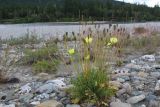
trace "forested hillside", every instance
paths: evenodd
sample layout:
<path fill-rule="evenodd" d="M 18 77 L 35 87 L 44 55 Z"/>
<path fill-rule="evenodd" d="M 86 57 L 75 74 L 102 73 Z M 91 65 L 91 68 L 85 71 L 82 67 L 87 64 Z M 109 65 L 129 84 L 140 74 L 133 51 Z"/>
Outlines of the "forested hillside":
<path fill-rule="evenodd" d="M 117 1 L 113 0 L 0 0 L 0 21 L 1 23 L 6 22 L 16 23 L 27 22 L 39 22 L 60 21 L 70 21 L 91 20 L 103 20 L 108 21 L 112 20 L 117 21 L 143 21 L 160 20 L 160 7 L 156 6 L 153 8 L 148 7 L 145 5 L 131 4 Z"/>

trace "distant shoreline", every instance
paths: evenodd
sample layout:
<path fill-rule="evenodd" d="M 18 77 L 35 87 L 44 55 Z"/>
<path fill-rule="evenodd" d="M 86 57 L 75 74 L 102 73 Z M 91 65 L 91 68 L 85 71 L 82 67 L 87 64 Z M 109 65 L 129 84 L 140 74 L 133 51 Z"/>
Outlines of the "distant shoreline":
<path fill-rule="evenodd" d="M 47 25 L 56 25 L 54 26 L 63 25 L 88 25 L 103 24 L 128 24 L 143 23 L 158 22 L 160 22 L 160 21 L 151 21 L 137 22 L 122 22 L 108 21 L 93 21 L 95 22 L 89 21 L 85 21 L 83 22 L 40 22 L 26 23 L 0 23 L 0 25 L 24 25 L 22 24 L 30 25 L 28 24 L 42 25 L 46 24 Z"/>

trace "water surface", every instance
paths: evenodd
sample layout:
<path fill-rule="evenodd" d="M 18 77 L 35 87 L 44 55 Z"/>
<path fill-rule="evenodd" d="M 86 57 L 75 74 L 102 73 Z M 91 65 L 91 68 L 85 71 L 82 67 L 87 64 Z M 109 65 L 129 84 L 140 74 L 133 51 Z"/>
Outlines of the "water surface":
<path fill-rule="evenodd" d="M 65 32 L 69 32 L 69 33 L 73 32 L 78 33 L 84 30 L 85 29 L 91 28 L 95 28 L 95 25 L 81 25 L 77 23 L 75 24 L 68 24 L 62 23 L 58 24 L 52 23 L 31 23 L 29 24 L 0 24 L 0 37 L 3 38 L 16 37 L 24 36 L 25 34 L 30 33 L 30 34 L 33 33 L 37 35 L 45 38 L 52 37 L 61 37 Z M 148 22 L 144 23 L 136 23 L 124 24 L 120 24 L 118 25 L 127 29 L 127 31 L 131 32 L 135 27 L 140 27 L 138 26 L 145 27 L 151 28 L 149 27 L 151 27 L 155 29 L 159 29 L 160 31 L 160 22 Z M 100 24 L 100 29 L 104 29 L 105 28 L 107 29 L 109 25 L 107 24 Z"/>

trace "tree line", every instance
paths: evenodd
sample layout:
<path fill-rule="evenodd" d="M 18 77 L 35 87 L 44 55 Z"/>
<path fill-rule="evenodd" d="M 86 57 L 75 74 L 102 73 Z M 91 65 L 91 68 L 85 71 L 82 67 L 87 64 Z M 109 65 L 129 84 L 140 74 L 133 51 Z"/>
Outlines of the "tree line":
<path fill-rule="evenodd" d="M 15 23 L 19 23 L 26 22 L 24 23 L 31 22 L 40 22 L 61 21 L 89 21 L 87 20 L 94 21 L 98 21 L 96 20 L 103 21 L 101 20 L 108 21 L 137 21 L 156 21 L 160 20 L 160 8 L 157 4 L 155 7 L 147 7 L 147 5 L 131 4 L 113 0 L 0 0 L 0 22 L 3 23 L 8 22 Z"/>

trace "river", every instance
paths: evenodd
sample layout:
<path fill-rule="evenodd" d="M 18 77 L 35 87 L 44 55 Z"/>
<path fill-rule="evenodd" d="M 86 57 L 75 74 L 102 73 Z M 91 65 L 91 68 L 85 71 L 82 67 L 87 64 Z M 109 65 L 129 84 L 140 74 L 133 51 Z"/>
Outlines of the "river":
<path fill-rule="evenodd" d="M 66 32 L 70 33 L 73 32 L 78 33 L 84 30 L 85 29 L 91 28 L 95 28 L 95 24 L 82 25 L 77 23 L 69 23 L 71 24 L 65 23 L 31 23 L 29 24 L 0 24 L 0 37 L 3 38 L 8 38 L 12 36 L 13 37 L 18 37 L 23 36 L 28 33 L 36 34 L 38 36 L 46 38 L 51 37 L 60 37 Z M 127 31 L 131 32 L 135 27 L 143 27 L 152 28 L 160 30 L 160 22 L 147 22 L 145 23 L 122 23 L 118 25 L 121 27 L 123 27 L 127 29 Z M 108 28 L 109 26 L 109 24 L 100 23 L 100 29 Z"/>

